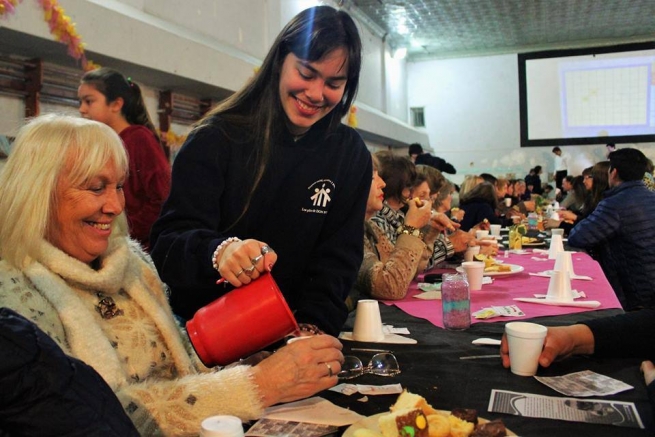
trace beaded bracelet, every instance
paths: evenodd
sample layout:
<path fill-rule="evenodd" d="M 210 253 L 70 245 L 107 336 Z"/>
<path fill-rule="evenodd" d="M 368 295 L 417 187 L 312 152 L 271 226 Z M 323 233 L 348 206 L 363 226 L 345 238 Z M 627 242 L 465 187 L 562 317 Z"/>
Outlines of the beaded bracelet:
<path fill-rule="evenodd" d="M 220 243 L 217 247 L 213 254 L 212 259 L 212 264 L 214 269 L 218 271 L 218 256 L 222 250 L 230 244 L 234 242 L 238 242 L 242 240 L 237 237 L 229 237 Z"/>

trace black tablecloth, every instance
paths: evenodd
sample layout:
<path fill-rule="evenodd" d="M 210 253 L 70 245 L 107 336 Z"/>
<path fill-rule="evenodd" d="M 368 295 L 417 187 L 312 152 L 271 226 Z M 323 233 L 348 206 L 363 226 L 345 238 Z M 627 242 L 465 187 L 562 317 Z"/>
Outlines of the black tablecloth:
<path fill-rule="evenodd" d="M 345 354 L 358 356 L 366 363 L 374 353 L 360 352 L 351 352 L 350 348 L 371 348 L 392 350 L 399 362 L 402 374 L 391 378 L 369 375 L 348 381 L 352 383 L 380 385 L 398 383 L 410 391 L 425 397 L 430 404 L 437 409 L 448 410 L 459 407 L 476 409 L 481 417 L 489 419 L 501 418 L 508 428 L 520 436 L 555 436 L 567 434 L 573 436 L 643 436 L 655 434 L 652 413 L 643 379 L 639 371 L 640 359 L 598 359 L 591 357 L 576 357 L 552 364 L 549 368 L 539 368 L 539 376 L 557 376 L 587 369 L 612 377 L 634 386 L 633 390 L 602 398 L 635 403 L 645 426 L 646 430 L 545 419 L 539 419 L 487 412 L 491 390 L 497 389 L 551 396 L 563 396 L 533 378 L 514 375 L 502 366 L 500 358 L 491 358 L 472 360 L 459 360 L 463 356 L 497 354 L 498 346 L 477 346 L 471 344 L 472 340 L 481 337 L 501 338 L 504 328 L 504 322 L 475 324 L 467 331 L 445 331 L 422 319 L 411 317 L 394 306 L 380 305 L 383 323 L 399 327 L 407 327 L 411 333 L 409 337 L 419 340 L 417 345 L 367 343 L 343 341 Z M 368 402 L 358 401 L 364 396 L 357 394 L 349 396 L 326 390 L 319 395 L 336 404 L 353 410 L 365 416 L 386 412 L 396 399 L 398 395 L 368 396 Z M 590 312 L 562 316 L 537 318 L 529 320 L 548 326 L 568 324 L 587 319 L 617 314 L 622 310 L 599 310 Z M 354 315 L 350 316 L 344 331 L 351 331 L 354 323 Z"/>

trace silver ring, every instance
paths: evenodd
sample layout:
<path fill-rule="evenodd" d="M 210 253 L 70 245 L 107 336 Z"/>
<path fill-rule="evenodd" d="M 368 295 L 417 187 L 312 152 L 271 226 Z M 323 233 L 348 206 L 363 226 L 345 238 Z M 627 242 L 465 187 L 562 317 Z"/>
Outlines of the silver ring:
<path fill-rule="evenodd" d="M 331 367 L 329 363 L 325 362 L 324 363 L 328 368 L 328 373 L 329 371 L 328 375 L 330 378 L 333 377 L 333 372 Z"/>
<path fill-rule="evenodd" d="M 254 265 L 248 268 L 243 269 L 244 272 L 247 276 L 251 276 L 253 273 L 255 269 L 255 267 Z"/>
<path fill-rule="evenodd" d="M 242 269 L 237 273 L 235 273 L 236 278 L 237 277 L 244 273 L 244 269 Z"/>
<path fill-rule="evenodd" d="M 264 256 L 265 255 L 259 255 L 252 259 L 251 260 L 251 261 L 254 267 Z"/>
<path fill-rule="evenodd" d="M 264 255 L 268 254 L 268 253 L 272 252 L 272 249 L 268 246 L 266 245 L 261 247 L 261 254 Z"/>

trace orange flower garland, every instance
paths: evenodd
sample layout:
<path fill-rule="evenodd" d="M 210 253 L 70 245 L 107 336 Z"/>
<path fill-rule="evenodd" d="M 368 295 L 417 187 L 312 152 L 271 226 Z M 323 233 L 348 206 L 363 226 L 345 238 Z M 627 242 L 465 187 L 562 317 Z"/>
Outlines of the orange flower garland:
<path fill-rule="evenodd" d="M 0 0 L 0 18 L 1 16 L 16 12 L 15 11 L 15 8 L 19 2 L 23 0 Z"/>
<path fill-rule="evenodd" d="M 68 46 L 68 54 L 81 62 L 82 68 L 86 71 L 92 70 L 98 68 L 97 64 L 87 60 L 84 49 L 85 45 L 82 41 L 80 36 L 77 32 L 74 23 L 72 23 L 70 17 L 66 15 L 64 9 L 58 4 L 57 0 L 37 0 L 44 12 L 44 20 L 49 24 L 50 33 L 54 36 L 55 40 L 63 43 Z"/>

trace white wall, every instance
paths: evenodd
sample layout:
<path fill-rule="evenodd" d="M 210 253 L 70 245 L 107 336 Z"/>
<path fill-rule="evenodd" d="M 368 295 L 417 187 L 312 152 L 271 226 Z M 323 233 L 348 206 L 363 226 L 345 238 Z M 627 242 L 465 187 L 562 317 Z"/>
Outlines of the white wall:
<path fill-rule="evenodd" d="M 301 10 L 320 3 L 336 6 L 336 1 L 296 0 L 166 0 L 60 0 L 61 5 L 74 23 L 88 51 L 230 90 L 238 90 L 260 64 L 277 34 L 290 18 Z M 406 90 L 404 86 L 404 66 L 385 62 L 386 45 L 363 25 L 359 25 L 365 53 L 357 102 L 360 119 L 359 127 L 370 132 L 384 131 L 390 138 L 402 142 L 415 137 L 427 142 L 427 134 L 404 123 L 407 119 Z M 3 19 L 1 25 L 17 31 L 52 40 L 37 2 L 26 2 L 20 4 L 15 13 Z M 387 76 L 393 79 L 392 83 L 387 82 Z M 391 73 L 387 75 L 386 68 L 391 68 Z M 148 86 L 147 80 L 142 80 L 143 85 Z M 11 123 L 21 122 L 19 118 Z"/>
<path fill-rule="evenodd" d="M 440 156 L 455 166 L 458 172 L 452 179 L 456 182 L 461 182 L 466 174 L 477 174 L 486 172 L 496 175 L 515 173 L 517 177 L 524 177 L 533 166 L 540 165 L 544 168 L 544 176 L 553 171 L 552 147 L 520 148 L 520 137 L 517 55 L 496 56 L 440 60 L 412 63 L 408 63 L 407 72 L 408 99 L 410 107 L 424 106 L 427 131 L 430 145 L 435 155 Z M 566 146 L 562 149 L 573 158 L 572 172 L 578 174 L 586 167 L 605 159 L 605 145 Z M 646 155 L 655 160 L 655 144 L 640 144 L 636 145 L 620 144 L 618 148 L 631 146 L 641 149 Z"/>

